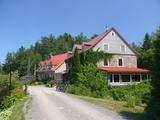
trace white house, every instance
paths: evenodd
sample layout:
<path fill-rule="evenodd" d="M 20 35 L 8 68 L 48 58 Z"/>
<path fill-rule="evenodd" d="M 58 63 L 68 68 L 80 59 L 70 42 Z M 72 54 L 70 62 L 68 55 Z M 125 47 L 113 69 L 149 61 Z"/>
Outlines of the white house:
<path fill-rule="evenodd" d="M 61 57 L 64 59 L 59 59 L 59 63 L 55 66 L 53 61 L 51 60 L 57 58 L 57 56 L 61 56 L 61 55 L 57 55 L 52 57 L 47 64 L 52 66 L 51 70 L 53 74 L 54 72 L 54 79 L 58 79 L 60 78 L 55 75 L 60 75 L 62 80 L 62 78 L 63 74 L 67 72 L 69 68 L 68 68 L 66 63 L 65 61 L 71 57 L 72 57 L 72 52 L 73 54 L 75 49 L 76 49 L 80 52 L 84 52 L 90 49 L 92 49 L 96 51 L 97 49 L 112 54 L 112 57 L 110 61 L 106 60 L 102 60 L 97 63 L 97 68 L 101 70 L 106 72 L 106 78 L 108 81 L 110 85 L 126 85 L 130 84 L 137 83 L 143 80 L 149 79 L 148 72 L 149 74 L 149 70 L 140 68 L 137 67 L 137 60 L 138 54 L 127 42 L 117 31 L 116 29 L 112 27 L 106 31 L 96 37 L 92 39 L 87 42 L 83 42 L 82 45 L 74 45 L 71 53 L 66 53 L 62 55 L 66 56 L 68 57 Z M 40 70 L 46 65 L 46 61 L 44 61 L 40 63 Z M 49 74 L 48 68 L 46 73 Z M 38 72 L 41 73 L 39 70 Z"/>

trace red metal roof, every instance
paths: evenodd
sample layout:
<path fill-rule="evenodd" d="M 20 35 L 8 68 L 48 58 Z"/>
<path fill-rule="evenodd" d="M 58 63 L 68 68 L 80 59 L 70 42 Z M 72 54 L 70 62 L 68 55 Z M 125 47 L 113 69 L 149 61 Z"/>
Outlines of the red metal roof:
<path fill-rule="evenodd" d="M 67 52 L 68 53 L 59 54 L 52 57 L 51 58 L 40 62 L 40 64 L 47 64 L 52 63 L 50 64 L 54 65 L 54 69 L 49 69 L 44 67 L 40 68 L 37 69 L 38 72 L 49 72 L 53 70 L 54 72 L 62 63 L 63 65 L 63 62 L 71 57 L 73 55 L 71 53 Z"/>
<path fill-rule="evenodd" d="M 50 57 L 52 58 L 39 62 L 42 64 L 48 64 L 49 62 L 53 65 L 58 65 L 65 61 L 66 60 L 72 56 L 68 53 L 62 53 L 64 54 L 60 54 Z"/>
<path fill-rule="evenodd" d="M 118 67 L 99 67 L 98 69 L 108 72 L 119 73 L 145 73 L 149 72 L 149 70 L 140 68 L 132 68 Z"/>
<path fill-rule="evenodd" d="M 118 32 L 115 28 L 112 27 L 110 28 L 106 31 L 102 33 L 96 37 L 87 42 L 83 42 L 84 48 L 83 50 L 86 51 L 92 48 L 99 42 L 107 35 L 113 30 L 115 33 L 116 31 L 116 33 L 123 41 L 137 56 L 138 54 L 126 41 Z"/>
<path fill-rule="evenodd" d="M 65 61 L 68 57 L 68 53 L 63 53 L 65 54 L 54 55 L 56 56 L 51 57 L 50 61 L 53 65 L 57 65 Z"/>

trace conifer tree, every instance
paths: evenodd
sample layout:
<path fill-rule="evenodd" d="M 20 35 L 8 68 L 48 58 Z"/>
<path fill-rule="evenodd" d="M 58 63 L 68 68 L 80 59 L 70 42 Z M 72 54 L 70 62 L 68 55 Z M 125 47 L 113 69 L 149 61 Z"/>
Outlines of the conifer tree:
<path fill-rule="evenodd" d="M 156 38 L 154 42 L 154 61 L 153 65 L 154 64 L 153 74 L 152 87 L 154 88 L 152 88 L 150 101 L 146 110 L 147 110 L 147 112 L 150 116 L 152 120 L 160 120 L 160 66 L 159 68 L 160 64 L 160 27 L 159 27 L 156 32 L 155 34 Z"/>

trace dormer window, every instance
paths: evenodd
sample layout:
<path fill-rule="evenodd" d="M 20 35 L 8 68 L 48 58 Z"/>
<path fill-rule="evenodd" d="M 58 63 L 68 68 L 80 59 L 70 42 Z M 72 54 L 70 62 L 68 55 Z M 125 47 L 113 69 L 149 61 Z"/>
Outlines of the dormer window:
<path fill-rule="evenodd" d="M 122 67 L 123 65 L 123 61 L 120 57 L 120 59 L 118 59 L 118 66 Z"/>
<path fill-rule="evenodd" d="M 115 34 L 114 32 L 111 33 L 113 37 Z"/>
<path fill-rule="evenodd" d="M 109 50 L 109 48 L 108 44 L 104 44 L 104 50 L 107 51 Z"/>
<path fill-rule="evenodd" d="M 121 45 L 120 50 L 121 48 L 121 52 L 125 52 L 125 45 Z"/>

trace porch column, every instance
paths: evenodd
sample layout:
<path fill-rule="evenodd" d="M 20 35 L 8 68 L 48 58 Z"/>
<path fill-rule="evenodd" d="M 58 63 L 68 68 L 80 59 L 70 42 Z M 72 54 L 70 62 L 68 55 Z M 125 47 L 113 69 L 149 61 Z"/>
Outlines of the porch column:
<path fill-rule="evenodd" d="M 134 82 L 132 80 L 132 74 L 130 74 L 130 82 Z"/>
<path fill-rule="evenodd" d="M 113 78 L 110 77 L 112 74 L 107 73 L 109 74 L 106 73 L 107 80 L 106 78 L 107 81 L 108 79 L 108 83 L 111 83 L 111 79 Z"/>
<path fill-rule="evenodd" d="M 140 74 L 140 83 L 142 80 L 142 74 Z"/>
<path fill-rule="evenodd" d="M 120 84 L 122 82 L 122 78 L 120 73 L 119 75 L 119 80 Z"/>
<path fill-rule="evenodd" d="M 148 77 L 148 72 L 147 75 L 147 80 L 149 80 Z"/>
<path fill-rule="evenodd" d="M 112 75 L 112 81 L 114 84 L 114 74 L 110 74 Z"/>

